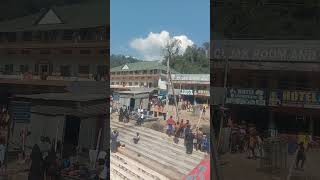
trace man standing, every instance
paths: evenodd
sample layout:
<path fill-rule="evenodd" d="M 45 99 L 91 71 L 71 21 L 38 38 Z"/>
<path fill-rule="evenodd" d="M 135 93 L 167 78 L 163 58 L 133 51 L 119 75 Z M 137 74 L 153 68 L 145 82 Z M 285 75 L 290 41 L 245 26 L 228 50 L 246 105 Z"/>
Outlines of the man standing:
<path fill-rule="evenodd" d="M 186 153 L 188 154 L 192 154 L 193 148 L 193 141 L 194 137 L 192 131 L 190 127 L 192 126 L 188 125 L 185 131 L 185 139 Z"/>
<path fill-rule="evenodd" d="M 121 106 L 119 113 L 119 122 L 123 122 L 123 112 L 124 112 L 122 107 Z"/>
<path fill-rule="evenodd" d="M 170 137 L 173 133 L 173 128 L 175 124 L 175 121 L 174 121 L 172 116 L 169 116 L 171 117 L 167 120 L 168 130 L 168 134 Z"/>
<path fill-rule="evenodd" d="M 116 151 L 117 153 L 117 143 L 118 145 L 117 141 L 119 133 L 115 130 L 114 130 L 111 136 L 111 152 L 115 153 Z"/>

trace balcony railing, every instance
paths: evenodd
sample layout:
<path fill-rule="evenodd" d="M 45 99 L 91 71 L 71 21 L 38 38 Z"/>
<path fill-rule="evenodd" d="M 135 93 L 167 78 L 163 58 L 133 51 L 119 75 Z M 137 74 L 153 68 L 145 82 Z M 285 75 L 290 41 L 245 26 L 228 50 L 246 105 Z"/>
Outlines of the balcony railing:
<path fill-rule="evenodd" d="M 27 41 L 7 42 L 0 42 L 0 49 L 3 48 L 8 49 L 13 48 L 48 48 L 67 47 L 104 47 L 108 48 L 109 46 L 109 39 L 107 42 L 106 40 L 102 41 L 85 40 L 79 41 L 69 41 L 60 40 L 56 41 Z"/>
<path fill-rule="evenodd" d="M 38 75 L 26 74 L 27 75 L 20 74 L 10 75 L 0 74 L 0 79 L 13 80 L 53 80 L 70 81 L 95 81 L 94 77 L 92 75 L 88 75 L 84 76 L 85 75 L 77 76 L 57 76 L 59 75 L 51 76 Z M 101 81 L 107 80 L 103 77 L 102 76 Z"/>

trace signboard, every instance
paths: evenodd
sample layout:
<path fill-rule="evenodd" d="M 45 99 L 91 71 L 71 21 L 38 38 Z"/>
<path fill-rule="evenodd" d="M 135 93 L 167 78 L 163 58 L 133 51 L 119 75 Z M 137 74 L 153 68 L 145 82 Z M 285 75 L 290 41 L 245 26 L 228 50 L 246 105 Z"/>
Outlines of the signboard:
<path fill-rule="evenodd" d="M 193 95 L 193 90 L 181 89 L 181 90 L 180 94 L 183 95 Z"/>
<path fill-rule="evenodd" d="M 210 94 L 209 90 L 196 90 L 195 92 L 194 90 L 194 95 L 203 96 L 210 96 Z"/>
<path fill-rule="evenodd" d="M 250 105 L 254 105 L 265 106 L 266 104 L 266 98 L 265 91 L 260 89 L 238 89 L 232 88 L 227 90 L 226 103 L 227 104 L 231 104 Z"/>
<path fill-rule="evenodd" d="M 279 40 L 271 40 L 267 41 L 263 40 L 231 40 L 219 41 L 213 41 L 214 47 L 211 53 L 214 59 L 222 59 L 229 58 L 227 59 L 246 60 L 257 60 L 280 61 L 308 61 L 313 62 L 318 60 L 320 56 L 320 51 L 319 44 L 320 46 L 320 41 L 295 41 L 291 40 L 285 41 Z"/>
<path fill-rule="evenodd" d="M 17 123 L 28 123 L 30 122 L 31 112 L 31 103 L 27 102 L 17 101 L 12 101 L 10 104 L 9 110 L 11 115 L 12 120 Z"/>
<path fill-rule="evenodd" d="M 320 92 L 311 91 L 307 91 L 287 90 L 273 90 L 270 92 L 269 101 L 269 106 L 282 106 L 293 107 L 312 108 L 320 108 Z"/>

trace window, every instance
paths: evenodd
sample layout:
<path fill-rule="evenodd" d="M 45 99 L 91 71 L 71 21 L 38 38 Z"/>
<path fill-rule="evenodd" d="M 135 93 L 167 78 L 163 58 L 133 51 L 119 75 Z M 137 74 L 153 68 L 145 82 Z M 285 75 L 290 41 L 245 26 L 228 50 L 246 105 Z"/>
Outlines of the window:
<path fill-rule="evenodd" d="M 115 85 L 115 82 L 111 82 L 111 85 Z"/>
<path fill-rule="evenodd" d="M 130 74 L 133 75 L 133 71 L 130 71 Z"/>
<path fill-rule="evenodd" d="M 156 73 L 157 75 L 158 71 L 156 68 L 153 72 L 154 72 L 155 75 Z"/>
<path fill-rule="evenodd" d="M 147 70 L 143 70 L 143 74 L 147 74 Z"/>
<path fill-rule="evenodd" d="M 28 68 L 29 70 L 28 65 L 20 65 L 20 71 L 21 73 L 25 73 L 28 72 Z"/>
<path fill-rule="evenodd" d="M 5 65 L 4 74 L 12 74 L 13 72 L 13 64 L 7 64 Z"/>
<path fill-rule="evenodd" d="M 92 52 L 89 50 L 80 50 L 80 54 L 90 54 Z"/>
<path fill-rule="evenodd" d="M 23 41 L 32 41 L 32 32 L 23 32 Z"/>
<path fill-rule="evenodd" d="M 107 49 L 101 49 L 103 50 L 99 50 L 99 54 L 108 55 L 109 53 Z"/>
<path fill-rule="evenodd" d="M 107 74 L 108 70 L 108 66 L 104 65 L 99 65 L 97 68 L 97 73 L 101 76 L 105 76 Z"/>
<path fill-rule="evenodd" d="M 41 32 L 37 31 L 39 32 L 33 32 L 32 35 L 32 40 L 36 41 L 40 41 L 41 39 Z"/>
<path fill-rule="evenodd" d="M 137 82 L 135 82 L 135 86 L 138 86 L 140 84 Z"/>
<path fill-rule="evenodd" d="M 129 86 L 132 86 L 132 82 L 129 82 Z"/>
<path fill-rule="evenodd" d="M 7 38 L 8 42 L 16 42 L 16 33 L 12 32 L 11 33 L 7 33 Z"/>
<path fill-rule="evenodd" d="M 72 50 L 63 50 L 62 49 L 61 54 L 72 54 Z"/>
<path fill-rule="evenodd" d="M 10 54 L 16 54 L 16 51 L 14 50 L 8 50 L 7 53 Z"/>
<path fill-rule="evenodd" d="M 40 49 L 40 54 L 50 54 L 51 53 L 49 49 L 42 49 L 41 51 Z"/>
<path fill-rule="evenodd" d="M 64 66 L 60 66 L 60 70 L 61 76 L 68 77 L 72 76 L 71 75 L 71 67 L 68 65 L 62 65 Z"/>
<path fill-rule="evenodd" d="M 52 41 L 57 40 L 58 34 L 58 32 L 56 31 L 50 31 L 49 30 L 48 35 L 49 40 L 54 40 Z"/>
<path fill-rule="evenodd" d="M 30 54 L 30 50 L 21 50 L 21 54 Z"/>
<path fill-rule="evenodd" d="M 61 39 L 66 40 L 72 40 L 73 35 L 73 31 L 67 30 L 66 29 L 63 33 L 63 38 Z"/>
<path fill-rule="evenodd" d="M 78 73 L 81 74 L 89 74 L 89 69 L 90 69 L 89 65 L 79 65 L 79 68 Z"/>

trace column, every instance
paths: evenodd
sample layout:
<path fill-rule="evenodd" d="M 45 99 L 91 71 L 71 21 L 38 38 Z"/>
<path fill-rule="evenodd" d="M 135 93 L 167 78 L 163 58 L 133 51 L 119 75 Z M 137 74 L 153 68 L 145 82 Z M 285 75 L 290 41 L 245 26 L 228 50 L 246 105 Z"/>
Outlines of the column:
<path fill-rule="evenodd" d="M 309 127 L 309 133 L 312 137 L 314 133 L 314 121 L 312 117 L 313 116 L 310 116 Z"/>

